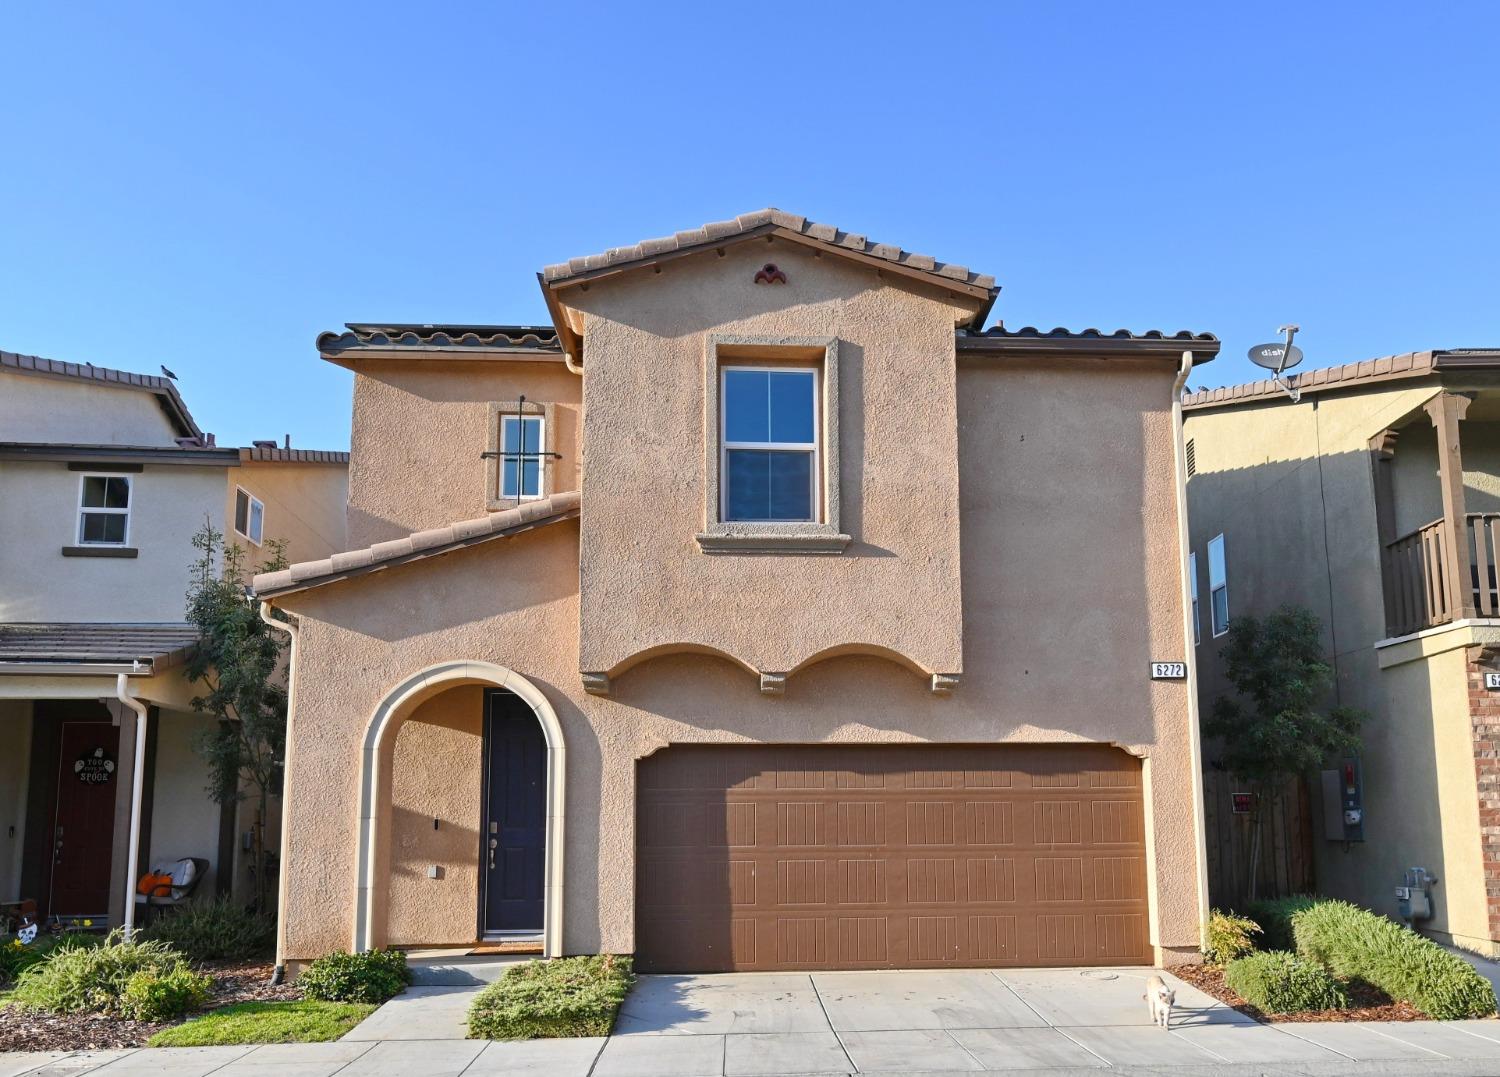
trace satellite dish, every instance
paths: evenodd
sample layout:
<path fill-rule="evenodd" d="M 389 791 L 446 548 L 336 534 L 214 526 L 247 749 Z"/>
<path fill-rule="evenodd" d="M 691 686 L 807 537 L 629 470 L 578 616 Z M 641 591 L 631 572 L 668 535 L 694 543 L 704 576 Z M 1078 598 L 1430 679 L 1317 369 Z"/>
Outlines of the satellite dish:
<path fill-rule="evenodd" d="M 1248 356 L 1250 360 L 1260 366 L 1280 373 L 1298 365 L 1303 359 L 1303 352 L 1299 347 L 1282 342 L 1275 342 L 1255 346 L 1249 349 Z"/>

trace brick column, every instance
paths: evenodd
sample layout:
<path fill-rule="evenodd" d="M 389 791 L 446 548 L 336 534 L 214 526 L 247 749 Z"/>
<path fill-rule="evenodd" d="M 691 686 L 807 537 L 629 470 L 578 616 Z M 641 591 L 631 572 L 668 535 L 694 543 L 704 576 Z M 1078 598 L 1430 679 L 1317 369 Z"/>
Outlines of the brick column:
<path fill-rule="evenodd" d="M 1490 938 L 1500 940 L 1500 691 L 1488 691 L 1484 685 L 1484 673 L 1500 671 L 1500 648 L 1474 646 L 1466 650 L 1469 710 L 1475 767 L 1481 841 Z"/>

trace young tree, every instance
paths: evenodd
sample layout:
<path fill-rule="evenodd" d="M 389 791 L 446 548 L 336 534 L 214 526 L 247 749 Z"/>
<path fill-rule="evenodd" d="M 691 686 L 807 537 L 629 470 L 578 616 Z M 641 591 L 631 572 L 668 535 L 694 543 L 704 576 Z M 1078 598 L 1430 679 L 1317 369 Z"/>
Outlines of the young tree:
<path fill-rule="evenodd" d="M 1255 900 L 1264 818 L 1273 812 L 1288 783 L 1295 777 L 1321 766 L 1328 757 L 1356 752 L 1360 746 L 1359 729 L 1367 715 L 1354 707 L 1324 707 L 1335 674 L 1323 654 L 1320 620 L 1306 608 L 1285 605 L 1262 620 L 1246 616 L 1231 621 L 1228 642 L 1220 652 L 1225 661 L 1225 673 L 1239 698 L 1219 697 L 1203 727 L 1206 734 L 1222 743 L 1221 759 L 1226 770 L 1250 783 L 1253 794 L 1249 900 Z"/>
<path fill-rule="evenodd" d="M 192 700 L 193 709 L 216 720 L 199 734 L 195 747 L 209 764 L 210 780 L 207 791 L 218 804 L 234 804 L 252 795 L 258 800 L 259 816 L 251 833 L 257 910 L 267 910 L 269 901 L 265 827 L 270 797 L 281 792 L 287 716 L 287 692 L 281 673 L 283 655 L 288 645 L 286 634 L 273 631 L 260 619 L 257 606 L 246 600 L 245 588 L 252 570 L 244 549 L 206 521 L 191 541 L 199 552 L 187 594 L 187 620 L 199 630 L 200 642 L 185 668 L 189 681 L 204 692 Z M 284 544 L 270 541 L 261 571 L 273 571 L 286 566 Z"/>

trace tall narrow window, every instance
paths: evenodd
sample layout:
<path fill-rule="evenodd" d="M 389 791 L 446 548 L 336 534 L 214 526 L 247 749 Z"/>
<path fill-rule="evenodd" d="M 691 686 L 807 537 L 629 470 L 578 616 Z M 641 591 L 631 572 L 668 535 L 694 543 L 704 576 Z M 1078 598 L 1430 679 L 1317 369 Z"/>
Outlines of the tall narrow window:
<path fill-rule="evenodd" d="M 805 368 L 725 366 L 721 373 L 721 519 L 727 522 L 817 522 L 819 518 L 819 427 L 817 411 L 817 371 Z"/>
<path fill-rule="evenodd" d="M 1200 641 L 1200 618 L 1196 552 L 1190 552 L 1188 562 L 1190 581 L 1192 627 L 1195 647 Z"/>
<path fill-rule="evenodd" d="M 81 479 L 80 506 L 78 530 L 78 545 L 108 545 L 125 546 L 129 536 L 129 519 L 132 488 L 131 477 L 124 475 L 84 474 Z"/>
<path fill-rule="evenodd" d="M 263 503 L 243 489 L 237 487 L 234 525 L 236 532 L 256 545 L 260 545 L 262 541 L 264 510 Z"/>
<path fill-rule="evenodd" d="M 543 497 L 542 464 L 543 428 L 544 420 L 541 416 L 502 416 L 502 458 L 500 497 L 519 501 Z"/>
<path fill-rule="evenodd" d="M 1227 593 L 1227 582 L 1224 535 L 1220 534 L 1212 539 L 1208 545 L 1208 565 L 1212 635 L 1216 637 L 1227 633 L 1229 625 L 1229 611 Z"/>

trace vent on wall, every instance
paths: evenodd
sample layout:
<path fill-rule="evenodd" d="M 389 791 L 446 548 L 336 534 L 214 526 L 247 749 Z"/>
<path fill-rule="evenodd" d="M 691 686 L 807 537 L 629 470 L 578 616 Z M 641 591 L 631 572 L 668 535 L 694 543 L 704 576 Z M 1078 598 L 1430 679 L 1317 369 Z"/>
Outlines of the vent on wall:
<path fill-rule="evenodd" d="M 1196 474 L 1196 464 L 1195 439 L 1188 439 L 1186 443 L 1185 453 L 1186 457 L 1186 473 L 1189 478 Z"/>

